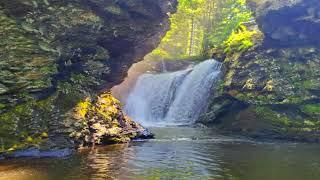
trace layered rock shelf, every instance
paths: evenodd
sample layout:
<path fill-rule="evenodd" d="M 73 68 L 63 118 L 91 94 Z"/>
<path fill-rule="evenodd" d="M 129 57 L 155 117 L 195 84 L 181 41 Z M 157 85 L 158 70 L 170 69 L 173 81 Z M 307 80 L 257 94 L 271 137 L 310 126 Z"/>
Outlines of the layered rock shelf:
<path fill-rule="evenodd" d="M 80 143 L 78 134 L 69 129 L 79 122 L 74 119 L 74 109 L 78 103 L 85 101 L 87 98 L 94 99 L 97 95 L 107 91 L 113 86 L 121 82 L 126 75 L 128 68 L 157 46 L 159 42 L 169 28 L 169 14 L 175 12 L 177 0 L 155 0 L 151 1 L 141 0 L 119 0 L 115 1 L 95 0 L 2 0 L 0 4 L 0 34 L 1 38 L 0 47 L 0 143 L 1 151 L 11 151 L 31 147 L 35 147 L 42 150 L 49 149 L 73 148 L 80 144 L 91 144 L 96 142 L 84 140 Z M 117 129 L 111 133 L 119 133 L 117 141 L 128 141 L 127 137 L 134 138 L 135 130 L 143 128 L 129 120 L 122 123 L 98 123 L 102 130 L 111 126 L 129 127 L 130 136 L 121 134 L 123 130 Z M 99 125 L 95 121 L 92 125 L 95 127 Z M 103 139 L 107 143 L 116 142 Z M 89 123 L 89 118 L 82 121 Z M 101 101 L 96 102 L 101 106 Z"/>

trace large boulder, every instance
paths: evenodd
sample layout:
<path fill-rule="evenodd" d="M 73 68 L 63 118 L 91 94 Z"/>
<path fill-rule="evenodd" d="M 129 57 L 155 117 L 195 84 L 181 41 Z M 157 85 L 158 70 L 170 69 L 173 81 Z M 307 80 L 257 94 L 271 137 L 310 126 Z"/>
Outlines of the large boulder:
<path fill-rule="evenodd" d="M 109 93 L 105 93 L 100 95 L 94 100 L 88 98 L 81 102 L 79 102 L 75 108 L 73 118 L 75 122 L 72 126 L 73 130 L 70 135 L 75 141 L 76 147 L 83 146 L 87 146 L 117 143 L 127 142 L 134 138 L 147 138 L 153 136 L 149 131 L 145 129 L 139 124 L 135 122 L 128 117 L 123 113 L 122 108 L 120 101 L 115 98 Z"/>
<path fill-rule="evenodd" d="M 248 4 L 252 9 L 254 11 L 257 22 L 264 33 L 266 37 L 265 44 L 271 46 L 283 46 L 288 47 L 306 45 L 315 45 L 320 46 L 320 36 L 318 36 L 320 29 L 320 4 L 318 0 L 248 0 Z"/>
<path fill-rule="evenodd" d="M 26 146 L 38 146 L 46 148 L 74 147 L 74 142 L 68 135 L 74 130 L 70 129 L 74 123 L 73 115 L 76 104 L 83 100 L 94 96 L 109 89 L 123 80 L 129 67 L 156 47 L 169 28 L 169 14 L 175 12 L 177 1 L 172 0 L 49 0 L 1 0 L 0 5 L 0 92 L 0 152 L 9 148 L 13 149 L 22 148 Z"/>

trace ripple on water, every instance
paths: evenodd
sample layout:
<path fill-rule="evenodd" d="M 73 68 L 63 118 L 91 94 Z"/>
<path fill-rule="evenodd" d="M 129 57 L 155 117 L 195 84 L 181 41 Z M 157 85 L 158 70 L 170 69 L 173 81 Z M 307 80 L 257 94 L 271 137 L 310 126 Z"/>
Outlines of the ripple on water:
<path fill-rule="evenodd" d="M 245 180 L 281 180 L 285 179 L 296 180 L 312 180 L 320 178 L 320 157 L 318 153 L 320 149 L 320 145 L 316 144 L 284 143 L 279 143 L 275 142 L 271 143 L 259 142 L 239 138 L 227 137 L 218 135 L 207 129 L 200 129 L 180 127 L 152 129 L 157 135 L 155 140 L 133 142 L 129 144 L 117 145 L 102 147 L 82 149 L 76 154 L 67 158 L 33 159 L 18 159 L 7 161 L 0 161 L 0 179 L 39 179 L 43 180 L 50 179 L 110 179 L 133 180 L 164 179 L 186 179 L 195 180 L 199 179 L 230 180 L 234 179 Z"/>

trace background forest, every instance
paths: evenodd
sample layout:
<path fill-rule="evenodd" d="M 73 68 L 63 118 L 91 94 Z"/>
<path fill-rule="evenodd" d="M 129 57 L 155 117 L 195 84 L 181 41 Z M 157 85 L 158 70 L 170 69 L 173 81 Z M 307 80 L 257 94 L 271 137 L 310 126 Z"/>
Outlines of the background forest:
<path fill-rule="evenodd" d="M 245 0 L 227 0 L 223 1 L 217 0 L 180 0 L 177 13 L 173 14 L 170 19 L 171 21 L 171 29 L 167 34 L 157 49 L 145 57 L 146 60 L 166 60 L 189 59 L 202 59 L 212 53 L 212 49 L 219 49 L 223 50 L 227 53 L 233 51 L 241 51 L 246 50 L 253 45 L 251 38 L 256 32 L 248 30 L 247 25 L 254 23 L 252 14 L 245 4 Z"/>

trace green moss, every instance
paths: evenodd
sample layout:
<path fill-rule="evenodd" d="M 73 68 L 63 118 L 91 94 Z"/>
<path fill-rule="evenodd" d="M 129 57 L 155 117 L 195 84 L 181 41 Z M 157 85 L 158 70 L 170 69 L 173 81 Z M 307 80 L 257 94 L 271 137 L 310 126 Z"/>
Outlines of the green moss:
<path fill-rule="evenodd" d="M 30 147 L 39 147 L 41 143 L 42 143 L 48 138 L 41 135 L 43 134 L 33 134 L 35 135 L 27 136 L 21 136 L 19 139 L 19 141 L 12 141 L 12 145 L 7 147 L 5 146 L 8 144 L 4 143 L 2 150 L 2 152 L 6 152 L 9 153 L 16 150 L 24 149 Z M 43 133 L 47 134 L 46 132 Z"/>
<path fill-rule="evenodd" d="M 3 139 L 3 143 L 2 146 L 7 150 L 11 148 L 15 145 L 17 146 L 19 145 L 20 147 L 20 139 L 22 135 L 19 130 L 21 128 L 22 130 L 22 124 L 26 123 L 25 121 L 21 122 L 21 120 L 29 119 L 30 117 L 30 110 L 29 105 L 19 105 L 14 108 L 8 112 L 5 113 L 0 116 L 0 135 Z M 21 117 L 22 119 L 19 118 Z M 18 122 L 20 121 L 21 123 Z"/>
<path fill-rule="evenodd" d="M 0 9 L 0 34 L 4 37 L 0 46 L 0 54 L 3 54 L 1 61 L 3 67 L 8 70 L 2 72 L 0 76 L 1 81 L 6 84 L 6 89 L 12 93 L 22 92 L 26 89 L 35 89 L 48 88 L 51 84 L 51 80 L 49 76 L 58 71 L 50 67 L 54 67 L 55 57 L 57 57 L 58 53 L 53 54 L 53 53 L 44 51 L 39 47 L 40 37 L 36 36 L 31 36 L 31 32 L 29 30 L 34 28 L 31 22 L 17 21 L 13 16 L 9 16 Z"/>
<path fill-rule="evenodd" d="M 218 94 L 222 94 L 224 91 L 225 85 L 224 87 L 224 83 L 221 79 L 220 82 L 219 80 L 215 89 Z"/>
<path fill-rule="evenodd" d="M 258 32 L 254 30 L 252 31 L 248 30 L 246 26 L 241 25 L 237 31 L 232 32 L 232 33 L 229 37 L 224 43 L 225 48 L 224 52 L 228 54 L 232 54 L 235 52 L 242 52 L 246 51 L 252 47 L 254 46 L 253 38 Z"/>
<path fill-rule="evenodd" d="M 57 101 L 56 103 L 59 104 L 59 108 L 61 111 L 61 113 L 65 113 L 72 109 L 77 103 L 84 99 L 85 95 L 86 96 L 82 90 L 81 92 L 81 88 L 83 88 L 78 84 L 73 84 L 65 82 L 59 82 L 58 86 Z"/>
<path fill-rule="evenodd" d="M 290 96 L 281 103 L 283 104 L 288 104 L 289 103 L 294 104 L 299 104 L 303 102 L 304 101 L 303 97 L 297 96 Z"/>
<path fill-rule="evenodd" d="M 97 51 L 94 57 L 95 60 L 106 60 L 110 58 L 110 55 L 108 50 L 101 47 L 97 47 L 96 51 L 97 49 Z"/>
<path fill-rule="evenodd" d="M 112 6 L 108 6 L 104 9 L 107 11 L 113 14 L 119 15 L 122 14 L 122 10 L 119 6 L 113 5 Z"/>
<path fill-rule="evenodd" d="M 0 104 L 0 110 L 6 108 L 6 105 L 1 103 Z"/>
<path fill-rule="evenodd" d="M 88 76 L 86 76 L 82 74 L 78 74 L 72 73 L 70 78 L 70 82 L 71 81 L 76 84 L 79 85 L 86 86 L 95 85 L 95 81 L 94 77 Z"/>
<path fill-rule="evenodd" d="M 52 108 L 51 106 L 53 105 L 53 102 L 56 97 L 56 93 L 55 95 L 53 95 L 50 97 L 46 99 L 35 102 L 36 107 L 43 111 L 45 111 L 49 112 Z"/>
<path fill-rule="evenodd" d="M 256 107 L 256 112 L 259 118 L 266 122 L 268 124 L 272 125 L 273 130 L 280 130 L 279 132 L 283 134 L 291 134 L 295 136 L 303 136 L 308 137 L 315 136 L 311 133 L 317 131 L 318 131 L 320 127 L 320 122 L 316 120 L 308 119 L 300 119 L 296 117 L 295 118 L 291 118 L 285 114 L 274 111 L 267 107 Z"/>
<path fill-rule="evenodd" d="M 115 98 L 109 93 L 104 93 L 94 99 L 87 98 L 79 102 L 75 107 L 73 111 L 73 118 L 78 124 L 74 131 L 68 137 L 74 138 L 76 142 L 82 143 L 93 144 L 91 143 L 100 144 L 104 143 L 108 144 L 121 143 L 127 142 L 138 135 L 138 133 L 134 131 L 134 127 L 133 126 L 137 127 L 138 125 L 132 123 L 130 119 L 124 116 L 122 111 L 120 101 Z M 97 135 L 94 142 L 90 140 L 86 137 L 91 135 L 88 129 L 94 129 Z M 126 128 L 132 128 L 132 131 L 131 131 Z M 93 120 L 96 122 L 92 122 Z M 91 123 L 87 123 L 90 121 Z"/>
<path fill-rule="evenodd" d="M 273 125 L 280 125 L 286 127 L 288 127 L 294 125 L 294 122 L 292 121 L 286 116 L 276 112 L 267 107 L 257 107 L 256 110 L 256 112 L 259 118 L 260 118 L 268 123 L 271 123 Z"/>
<path fill-rule="evenodd" d="M 307 104 L 309 105 L 305 105 L 301 107 L 301 110 L 305 113 L 312 116 L 314 115 L 318 115 L 316 116 L 320 115 L 320 104 Z"/>
<path fill-rule="evenodd" d="M 32 99 L 22 104 L 16 106 L 11 109 L 5 113 L 0 115 L 0 137 L 2 137 L 2 151 L 11 151 L 28 147 L 33 146 L 39 146 L 48 136 L 48 126 L 47 121 L 51 118 L 50 114 L 53 106 L 53 102 L 56 96 L 54 95 L 49 98 L 39 101 Z"/>
<path fill-rule="evenodd" d="M 243 93 L 238 93 L 236 96 L 237 99 L 240 100 L 245 100 L 246 98 L 245 94 Z"/>
<path fill-rule="evenodd" d="M 235 69 L 230 69 L 227 73 L 224 80 L 224 86 L 227 87 L 231 85 L 233 81 L 234 76 L 236 73 Z"/>
<path fill-rule="evenodd" d="M 317 80 L 316 80 L 310 79 L 312 80 L 307 80 L 303 82 L 303 87 L 307 89 L 316 89 L 320 87 L 319 81 Z"/>

